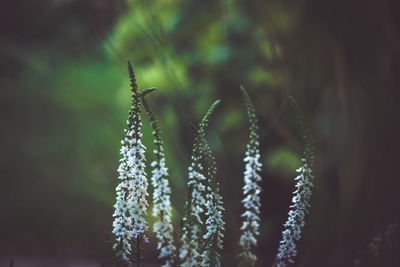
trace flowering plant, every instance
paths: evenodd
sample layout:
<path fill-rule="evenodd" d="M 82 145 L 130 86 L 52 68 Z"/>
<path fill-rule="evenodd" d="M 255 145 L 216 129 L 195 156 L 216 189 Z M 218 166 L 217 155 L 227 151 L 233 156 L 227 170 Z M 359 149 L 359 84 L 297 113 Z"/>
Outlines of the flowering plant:
<path fill-rule="evenodd" d="M 117 260 L 125 263 L 136 262 L 139 266 L 141 262 L 140 249 L 140 243 L 148 239 L 144 234 L 147 229 L 147 223 L 144 217 L 146 213 L 148 205 L 147 198 L 148 195 L 147 190 L 148 184 L 145 169 L 145 158 L 144 153 L 146 148 L 142 143 L 140 108 L 141 101 L 145 94 L 151 91 L 138 92 L 135 76 L 130 62 L 128 60 L 128 67 L 130 79 L 132 95 L 132 99 L 131 108 L 127 122 L 127 129 L 124 130 L 125 136 L 121 142 L 122 146 L 119 152 L 122 156 L 118 170 L 120 182 L 116 188 L 116 201 L 115 205 L 113 228 L 113 233 L 115 237 L 115 241 L 113 248 L 116 252 Z M 131 248 L 133 243 L 135 251 Z"/>
<path fill-rule="evenodd" d="M 174 239 L 174 228 L 172 222 L 171 190 L 168 178 L 168 170 L 158 122 L 145 99 L 144 96 L 155 89 L 148 89 L 138 93 L 135 76 L 129 60 L 128 65 L 132 95 L 131 107 L 120 152 L 122 156 L 118 170 L 120 182 L 116 188 L 116 198 L 113 227 L 114 240 L 113 247 L 118 265 L 127 266 L 135 264 L 139 267 L 143 265 L 141 244 L 148 241 L 146 234 L 148 227 L 145 217 L 147 213 L 148 182 L 146 177 L 145 152 L 146 148 L 142 143 L 140 107 L 143 105 L 152 127 L 155 147 L 154 151 L 155 159 L 151 164 L 152 172 L 151 183 L 154 188 L 152 198 L 153 204 L 152 215 L 157 218 L 153 228 L 158 242 L 159 258 L 164 259 L 163 267 L 179 266 L 184 267 L 200 266 L 213 267 L 220 267 L 225 228 L 223 200 L 220 191 L 220 186 L 217 180 L 217 171 L 216 162 L 205 135 L 210 118 L 220 101 L 215 101 L 210 107 L 198 126 L 194 128 L 195 135 L 190 165 L 188 169 L 188 194 L 181 226 L 180 245 L 176 246 Z M 241 86 L 243 97 L 249 120 L 249 140 L 244 158 L 245 166 L 243 181 L 243 207 L 240 243 L 242 251 L 240 255 L 247 266 L 254 266 L 258 259 L 254 251 L 258 244 L 261 206 L 260 195 L 262 189 L 260 185 L 262 165 L 260 159 L 259 129 L 255 109 L 245 89 Z M 297 182 L 287 220 L 284 227 L 274 266 L 283 267 L 292 262 L 297 254 L 296 243 L 301 237 L 302 229 L 305 225 L 305 217 L 310 207 L 312 181 L 314 177 L 312 173 L 314 156 L 312 146 L 312 139 L 305 124 L 305 120 L 300 108 L 294 99 L 290 98 L 303 129 L 306 146 L 301 162 L 302 166 L 296 171 L 300 174 L 295 178 Z"/>
<path fill-rule="evenodd" d="M 261 177 L 259 173 L 261 170 L 262 165 L 260 161 L 258 125 L 254 107 L 244 87 L 241 85 L 241 89 L 244 99 L 250 125 L 250 138 L 245 155 L 244 162 L 246 163 L 245 168 L 244 175 L 243 198 L 242 202 L 245 210 L 241 216 L 243 220 L 241 228 L 242 232 L 240 239 L 240 245 L 243 251 L 241 255 L 247 264 L 254 266 L 257 258 L 252 249 L 257 246 L 257 236 L 259 235 L 260 217 L 259 218 L 261 204 L 259 195 L 262 190 L 260 185 Z"/>
<path fill-rule="evenodd" d="M 302 166 L 296 170 L 299 174 L 295 179 L 297 182 L 296 189 L 293 193 L 292 204 L 288 213 L 288 218 L 284 225 L 285 229 L 282 233 L 282 238 L 278 251 L 276 262 L 276 267 L 285 267 L 289 263 L 294 263 L 294 259 L 297 254 L 296 246 L 296 242 L 300 240 L 303 226 L 305 226 L 305 217 L 310 207 L 310 200 L 312 192 L 310 188 L 314 187 L 312 182 L 314 178 L 312 172 L 314 160 L 314 156 L 312 144 L 312 137 L 305 122 L 304 116 L 297 102 L 290 96 L 290 100 L 295 110 L 304 133 L 304 140 L 306 145 L 303 156 L 301 160 Z"/>
<path fill-rule="evenodd" d="M 216 171 L 215 162 L 210 149 L 205 139 L 205 130 L 208 125 L 208 121 L 219 101 L 219 99 L 213 103 L 195 131 L 196 132 L 192 155 L 192 162 L 188 169 L 189 173 L 188 189 L 189 195 L 186 205 L 186 213 L 183 219 L 182 235 L 181 240 L 182 244 L 179 256 L 181 260 L 181 266 L 220 266 L 220 254 L 216 251 L 222 248 L 222 240 L 224 228 L 224 223 L 222 219 L 222 198 L 217 191 L 211 190 L 211 182 L 215 177 Z M 204 224 L 208 225 L 205 228 Z"/>
<path fill-rule="evenodd" d="M 168 178 L 168 169 L 166 166 L 163 145 L 161 138 L 161 132 L 158 126 L 158 123 L 154 115 L 144 98 L 143 100 L 143 104 L 152 126 L 153 130 L 154 142 L 157 148 L 153 151 L 156 158 L 151 164 L 152 169 L 152 184 L 154 189 L 153 194 L 153 208 L 152 215 L 159 219 L 154 223 L 153 230 L 156 234 L 158 241 L 157 249 L 160 250 L 159 258 L 165 258 L 166 261 L 163 267 L 170 267 L 175 265 L 175 251 L 176 249 L 174 245 L 173 235 L 174 229 L 171 220 L 172 214 L 172 210 L 170 198 L 171 191 Z"/>

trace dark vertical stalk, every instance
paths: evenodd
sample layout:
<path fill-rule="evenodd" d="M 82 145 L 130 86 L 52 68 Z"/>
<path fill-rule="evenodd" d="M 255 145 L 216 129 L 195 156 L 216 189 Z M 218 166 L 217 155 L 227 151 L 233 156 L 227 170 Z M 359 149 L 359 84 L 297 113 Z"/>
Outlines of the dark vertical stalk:
<path fill-rule="evenodd" d="M 140 250 L 140 239 L 141 235 L 139 235 L 136 239 L 136 257 L 137 267 L 141 267 L 141 263 Z"/>

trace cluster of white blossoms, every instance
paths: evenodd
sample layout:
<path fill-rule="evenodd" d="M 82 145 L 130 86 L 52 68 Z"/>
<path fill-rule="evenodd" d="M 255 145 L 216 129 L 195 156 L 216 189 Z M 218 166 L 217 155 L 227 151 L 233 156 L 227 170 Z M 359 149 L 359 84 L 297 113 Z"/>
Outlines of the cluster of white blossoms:
<path fill-rule="evenodd" d="M 221 254 L 218 252 L 223 249 L 223 242 L 225 226 L 225 223 L 222 216 L 222 212 L 225 210 L 223 206 L 222 196 L 220 196 L 218 188 L 214 191 L 208 186 L 208 192 L 206 196 L 207 200 L 206 205 L 207 209 L 205 214 L 207 215 L 206 224 L 206 232 L 203 236 L 207 245 L 207 249 L 203 252 L 202 257 L 202 262 L 201 266 L 212 267 L 221 267 Z"/>
<path fill-rule="evenodd" d="M 257 238 L 255 237 L 259 235 L 260 216 L 259 218 L 261 204 L 259 195 L 262 190 L 259 184 L 261 180 L 261 176 L 257 173 L 261 171 L 262 164 L 259 162 L 260 156 L 258 149 L 252 150 L 249 144 L 244 160 L 246 163 L 244 175 L 244 182 L 243 191 L 244 197 L 242 201 L 245 210 L 241 216 L 244 218 L 241 228 L 242 232 L 240 239 L 240 244 L 244 250 L 243 255 L 251 265 L 254 265 L 257 259 L 256 255 L 252 251 L 252 247 L 257 247 Z M 254 142 L 257 147 L 259 142 Z"/>
<path fill-rule="evenodd" d="M 152 183 L 154 187 L 153 198 L 154 203 L 153 210 L 153 216 L 162 216 L 166 221 L 171 222 L 171 209 L 172 211 L 170 199 L 171 190 L 169 186 L 169 182 L 167 178 L 168 174 L 168 169 L 165 164 L 165 159 L 163 155 L 159 162 L 158 160 L 152 162 L 151 167 L 153 168 L 152 173 Z"/>
<path fill-rule="evenodd" d="M 163 145 L 161 138 L 161 132 L 158 126 L 158 123 L 154 115 L 144 98 L 143 100 L 143 104 L 145 108 L 153 129 L 154 143 L 157 148 L 153 151 L 156 158 L 151 164 L 152 170 L 152 184 L 154 189 L 153 194 L 153 206 L 152 215 L 158 219 L 153 226 L 153 230 L 156 234 L 158 242 L 157 249 L 160 251 L 159 258 L 164 258 L 166 261 L 163 267 L 170 267 L 175 265 L 175 260 L 174 255 L 176 249 L 174 245 L 173 236 L 174 229 L 171 221 L 172 215 L 172 208 L 170 199 L 171 191 L 168 178 L 168 169 L 166 166 Z"/>
<path fill-rule="evenodd" d="M 116 238 L 116 242 L 113 247 L 117 252 L 122 260 L 127 261 L 131 251 L 131 241 L 145 231 L 147 227 L 143 216 L 146 212 L 147 206 L 147 184 L 146 174 L 144 170 L 144 152 L 145 148 L 140 140 L 132 139 L 133 131 L 127 131 L 125 139 L 121 142 L 124 144 L 121 149 L 122 159 L 118 169 L 120 182 L 116 189 L 117 194 L 114 214 L 113 231 Z"/>
<path fill-rule="evenodd" d="M 260 161 L 258 126 L 254 108 L 244 88 L 241 87 L 242 92 L 244 97 L 250 124 L 250 140 L 247 145 L 247 149 L 245 153 L 244 161 L 246 164 L 244 174 L 243 197 L 242 202 L 245 210 L 242 214 L 243 220 L 241 228 L 242 232 L 240 239 L 240 244 L 243 250 L 241 255 L 248 264 L 254 265 L 257 259 L 256 255 L 254 254 L 253 250 L 257 245 L 257 236 L 259 235 L 260 217 L 260 211 L 261 205 L 259 196 L 262 190 L 260 185 L 261 179 L 260 173 L 262 165 Z"/>
<path fill-rule="evenodd" d="M 154 188 L 153 195 L 153 216 L 157 217 L 160 219 L 154 223 L 153 230 L 156 234 L 158 242 L 157 249 L 160 250 L 159 258 L 165 258 L 167 259 L 163 267 L 168 267 L 173 266 L 174 262 L 172 258 L 175 252 L 175 247 L 173 241 L 173 226 L 171 222 L 171 215 L 172 209 L 170 199 L 171 190 L 169 185 L 168 176 L 168 170 L 165 166 L 165 158 L 161 151 L 158 152 L 162 155 L 160 161 L 155 161 L 150 165 L 154 168 L 152 171 L 152 183 Z"/>
<path fill-rule="evenodd" d="M 221 252 L 223 248 L 223 241 L 225 229 L 225 223 L 223 219 L 223 212 L 224 210 L 222 197 L 219 192 L 219 183 L 216 183 L 213 187 L 213 183 L 216 178 L 217 169 L 216 166 L 216 162 L 210 147 L 207 142 L 203 131 L 199 131 L 199 135 L 201 143 L 202 156 L 206 164 L 207 169 L 206 174 L 208 181 L 205 207 L 206 209 L 205 213 L 206 217 L 205 225 L 206 225 L 205 233 L 203 236 L 205 249 L 202 254 L 202 259 L 201 266 L 212 267 L 221 267 Z"/>
<path fill-rule="evenodd" d="M 141 131 L 140 108 L 140 100 L 132 68 L 129 62 L 128 64 L 132 88 L 132 104 L 127 123 L 129 129 L 125 129 L 125 138 L 121 141 L 122 145 L 120 152 L 122 156 L 118 170 L 120 182 L 116 189 L 116 204 L 114 205 L 115 211 L 113 215 L 114 219 L 113 226 L 113 233 L 115 237 L 115 243 L 113 247 L 119 260 L 129 262 L 132 250 L 131 245 L 134 239 L 141 241 L 144 237 L 143 233 L 147 230 L 147 224 L 143 216 L 146 214 L 148 204 L 146 198 L 148 195 L 147 190 L 148 184 L 145 171 L 145 155 L 144 157 L 145 147 L 141 141 L 142 135 Z"/>
<path fill-rule="evenodd" d="M 297 180 L 296 189 L 293 194 L 292 204 L 288 213 L 288 219 L 284 225 L 285 229 L 282 233 L 282 239 L 278 250 L 277 259 L 278 261 L 276 265 L 278 267 L 283 267 L 287 266 L 287 263 L 294 263 L 294 258 L 297 254 L 296 245 L 296 241 L 299 241 L 301 237 L 302 229 L 305 225 L 305 216 L 308 212 L 308 208 L 310 208 L 310 198 L 312 193 L 311 189 L 313 186 L 312 181 L 314 177 L 312 174 L 312 169 L 305 158 L 302 159 L 303 166 L 296 170 L 300 174 L 294 179 Z"/>
<path fill-rule="evenodd" d="M 204 208 L 206 201 L 204 197 L 204 193 L 206 188 L 205 183 L 207 178 L 199 171 L 203 170 L 203 166 L 199 163 L 192 162 L 192 166 L 188 167 L 189 175 L 189 180 L 188 185 L 191 186 L 192 191 L 191 194 L 191 198 L 192 200 L 190 214 L 195 218 L 196 218 L 198 223 L 203 224 L 203 222 L 200 216 L 204 212 Z M 194 166 L 197 165 L 197 169 L 196 166 Z"/>
<path fill-rule="evenodd" d="M 188 169 L 189 180 L 188 184 L 190 195 L 190 200 L 187 204 L 188 212 L 183 219 L 183 226 L 181 239 L 182 243 L 180 250 L 179 256 L 182 261 L 181 267 L 192 266 L 198 266 L 199 250 L 199 245 L 201 230 L 200 228 L 203 223 L 201 216 L 204 212 L 204 206 L 206 202 L 204 197 L 204 193 L 206 188 L 204 184 L 206 180 L 206 177 L 198 171 L 203 170 L 203 166 L 199 163 L 200 157 L 197 153 L 196 147 L 192 156 L 192 161 L 191 165 Z"/>
<path fill-rule="evenodd" d="M 186 267 L 199 266 L 199 261 L 198 259 L 200 254 L 198 253 L 199 249 L 199 240 L 200 230 L 199 225 L 195 224 L 190 224 L 187 218 L 184 218 L 183 221 L 184 224 L 182 228 L 182 235 L 181 239 L 182 243 L 179 253 L 179 258 L 182 260 L 181 267 Z"/>
<path fill-rule="evenodd" d="M 204 142 L 205 130 L 208 124 L 208 120 L 219 101 L 218 99 L 211 106 L 199 125 L 199 128 L 196 133 L 191 160 L 191 164 L 188 169 L 188 184 L 189 198 L 186 204 L 187 211 L 183 219 L 182 235 L 181 240 L 182 244 L 179 255 L 182 267 L 197 266 L 209 266 L 203 264 L 201 259 L 205 254 L 208 247 L 203 245 L 204 240 L 211 237 L 204 233 L 204 228 L 211 229 L 211 226 L 204 227 L 204 216 L 212 217 L 206 224 L 212 223 L 212 220 L 217 220 L 219 206 L 222 207 L 222 199 L 207 193 L 211 188 L 209 187 L 210 179 L 210 175 L 215 174 L 215 160 L 211 169 L 204 166 L 205 158 Z M 213 210 L 210 201 L 218 201 L 218 211 Z M 212 233 L 209 234 L 214 236 Z"/>

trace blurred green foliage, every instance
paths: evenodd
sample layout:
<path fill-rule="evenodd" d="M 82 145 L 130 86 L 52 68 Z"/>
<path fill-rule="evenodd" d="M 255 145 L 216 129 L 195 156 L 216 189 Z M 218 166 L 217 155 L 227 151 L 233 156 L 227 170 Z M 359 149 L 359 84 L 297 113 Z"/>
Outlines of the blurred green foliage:
<path fill-rule="evenodd" d="M 265 164 L 271 171 L 282 172 L 285 174 L 294 174 L 294 172 L 298 167 L 300 159 L 298 155 L 295 154 L 290 150 L 286 148 L 282 147 L 273 151 L 268 155 L 267 156 L 266 164 Z"/>

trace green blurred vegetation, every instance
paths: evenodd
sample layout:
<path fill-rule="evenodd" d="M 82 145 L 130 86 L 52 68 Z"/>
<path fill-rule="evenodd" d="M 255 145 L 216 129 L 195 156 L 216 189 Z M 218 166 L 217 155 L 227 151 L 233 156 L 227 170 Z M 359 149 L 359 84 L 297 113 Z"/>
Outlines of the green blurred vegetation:
<path fill-rule="evenodd" d="M 366 242 L 400 213 L 397 202 L 399 134 L 400 40 L 399 4 L 394 0 L 281 1 L 207 0 L 151 0 L 105 1 L 51 0 L 36 1 L 5 1 L 0 4 L 1 134 L 2 143 L 0 199 L 2 236 L 0 244 L 0 257 L 19 254 L 81 255 L 100 258 L 107 252 L 104 231 L 110 229 L 120 143 L 130 102 L 126 59 L 132 59 L 140 88 L 157 87 L 148 99 L 158 118 L 165 142 L 167 161 L 172 181 L 174 213 L 177 226 L 182 213 L 186 187 L 185 182 L 193 136 L 189 123 L 198 121 L 213 100 L 221 99 L 222 103 L 212 120 L 207 138 L 216 154 L 218 173 L 226 206 L 227 232 L 225 242 L 224 266 L 233 266 L 236 261 L 240 222 L 243 155 L 248 137 L 247 120 L 239 89 L 240 83 L 245 85 L 253 101 L 260 120 L 263 163 L 263 203 L 259 266 L 270 265 L 275 254 L 294 185 L 293 178 L 303 149 L 301 129 L 297 123 L 295 113 L 288 104 L 288 96 L 293 95 L 303 108 L 315 138 L 316 156 L 316 184 L 306 231 L 300 246 L 297 266 L 350 266 L 355 256 L 363 253 Z M 151 159 L 152 146 L 149 123 L 144 119 L 144 141 L 148 146 L 148 163 Z M 146 249 L 148 262 L 155 261 L 155 248 L 153 241 Z"/>

